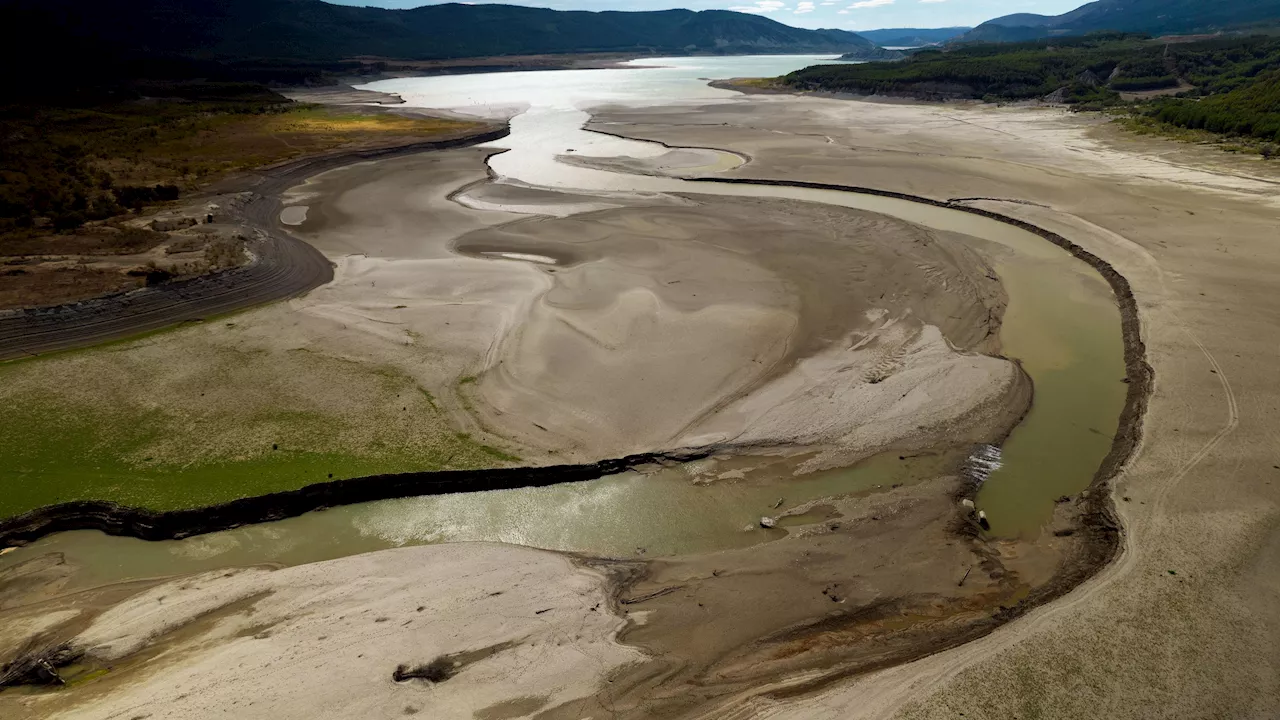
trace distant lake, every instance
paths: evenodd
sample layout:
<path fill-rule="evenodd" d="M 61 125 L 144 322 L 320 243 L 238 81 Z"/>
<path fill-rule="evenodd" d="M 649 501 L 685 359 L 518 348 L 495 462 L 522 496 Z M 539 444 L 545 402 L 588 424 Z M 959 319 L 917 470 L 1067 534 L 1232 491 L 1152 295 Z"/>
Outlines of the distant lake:
<path fill-rule="evenodd" d="M 577 109 L 614 103 L 656 105 L 674 101 L 727 99 L 739 95 L 734 92 L 708 87 L 708 81 L 744 77 L 774 77 L 814 65 L 825 64 L 849 64 L 830 55 L 771 55 L 767 56 L 721 56 L 646 58 L 624 63 L 628 67 L 609 69 L 504 72 L 384 80 L 361 86 L 366 89 L 399 94 L 409 106 L 445 109 L 488 117 L 505 117 L 530 107 Z"/>

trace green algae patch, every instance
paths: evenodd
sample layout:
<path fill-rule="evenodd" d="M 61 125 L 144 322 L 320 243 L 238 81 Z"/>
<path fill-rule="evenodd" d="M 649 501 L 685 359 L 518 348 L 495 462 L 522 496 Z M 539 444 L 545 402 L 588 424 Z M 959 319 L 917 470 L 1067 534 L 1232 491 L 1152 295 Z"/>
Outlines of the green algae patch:
<path fill-rule="evenodd" d="M 156 414 L 134 417 L 128 423 L 103 422 L 87 412 L 63 413 L 46 406 L 28 405 L 0 421 L 0 517 L 7 517 L 52 504 L 76 500 L 103 500 L 159 510 L 196 507 L 301 487 L 325 481 L 378 474 L 481 467 L 515 461 L 514 457 L 463 434 L 452 435 L 431 452 L 395 453 L 390 443 L 372 443 L 371 450 L 385 450 L 362 454 L 320 451 L 267 440 L 273 435 L 264 431 L 263 451 L 245 459 L 201 462 L 187 465 L 158 460 L 146 455 L 147 449 L 170 432 L 163 417 Z M 280 415 L 268 422 L 259 419 L 253 424 L 274 430 L 297 429 L 320 426 L 312 417 Z"/>
<path fill-rule="evenodd" d="M 147 341 L 0 367 L 0 480 L 0 518 L 74 500 L 102 500 L 159 510 L 197 507 L 339 479 L 390 473 L 492 467 L 519 462 L 515 455 L 452 427 L 436 398 L 410 376 L 393 367 L 364 365 L 318 352 L 207 345 L 180 348 L 182 358 L 174 358 L 173 333 L 163 342 Z M 202 331 L 176 333 L 184 346 L 200 340 Z"/>

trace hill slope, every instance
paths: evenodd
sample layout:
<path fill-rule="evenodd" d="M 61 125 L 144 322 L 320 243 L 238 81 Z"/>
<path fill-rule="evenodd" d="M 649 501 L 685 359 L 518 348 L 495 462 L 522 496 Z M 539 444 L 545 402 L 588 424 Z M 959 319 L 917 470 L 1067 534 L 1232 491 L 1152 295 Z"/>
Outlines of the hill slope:
<path fill-rule="evenodd" d="M 1104 30 L 1148 33 L 1154 35 L 1211 32 L 1221 29 L 1272 20 L 1280 22 L 1280 0 L 1216 0 L 1212 3 L 1201 0 L 1096 0 L 1063 15 L 1047 16 L 1023 13 L 1000 17 L 986 22 L 959 38 L 958 42 L 1006 42 L 1067 35 L 1078 35 Z"/>
<path fill-rule="evenodd" d="M 796 29 L 759 16 L 726 11 L 568 12 L 515 6 L 446 4 L 399 10 L 334 5 L 314 0 L 0 0 L 0 39 L 29 45 L 33 38 L 83 41 L 152 53 L 168 53 L 210 58 L 265 58 L 324 61 L 360 56 L 425 59 L 527 54 L 593 52 L 688 53 L 834 53 L 865 52 L 869 58 L 878 55 L 875 45 L 849 31 Z"/>
<path fill-rule="evenodd" d="M 959 36 L 970 30 L 970 26 L 926 29 L 920 28 L 896 28 L 865 31 L 859 31 L 859 35 L 877 45 L 884 47 L 915 47 L 941 43 Z"/>
<path fill-rule="evenodd" d="M 1280 142 L 1280 68 L 1259 74 L 1256 79 L 1230 91 L 1206 97 L 1198 102 L 1176 99 L 1160 101 L 1151 115 L 1160 121 L 1181 127 L 1206 130 L 1210 132 L 1253 137 Z"/>

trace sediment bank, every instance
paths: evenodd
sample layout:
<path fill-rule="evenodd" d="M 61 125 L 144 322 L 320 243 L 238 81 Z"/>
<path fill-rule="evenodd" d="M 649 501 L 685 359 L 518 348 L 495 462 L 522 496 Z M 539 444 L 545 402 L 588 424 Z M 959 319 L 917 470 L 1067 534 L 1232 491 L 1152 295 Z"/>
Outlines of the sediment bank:
<path fill-rule="evenodd" d="M 744 149 L 759 158 L 751 176 L 879 187 L 934 198 L 994 198 L 973 203 L 1060 233 L 1110 263 L 1129 282 L 1141 313 L 1142 340 L 1159 382 L 1148 397 L 1141 442 L 1111 484 L 1125 548 L 1117 559 L 1062 598 L 976 642 L 916 662 L 857 678 L 803 698 L 735 702 L 718 715 L 796 720 L 903 717 L 941 720 L 972 713 L 1011 718 L 1033 712 L 1063 720 L 1104 712 L 1119 719 L 1145 718 L 1153 706 L 1182 717 L 1265 715 L 1280 705 L 1275 637 L 1280 615 L 1272 588 L 1277 571 L 1277 499 L 1275 444 L 1277 388 L 1267 350 L 1278 342 L 1272 279 L 1280 262 L 1275 242 L 1276 197 L 1256 176 L 1266 171 L 1260 162 L 1220 155 L 1215 149 L 1131 137 L 1090 117 L 1053 110 L 757 97 L 741 101 L 751 109 L 708 107 L 681 119 L 640 112 L 613 112 L 607 120 L 636 136 Z"/>
<path fill-rule="evenodd" d="M 1118 428 L 1111 450 L 1095 474 L 1090 488 L 1105 489 L 1108 481 L 1117 474 L 1132 455 L 1141 437 L 1143 417 L 1152 388 L 1154 370 L 1147 361 L 1137 303 L 1128 280 L 1106 261 L 1059 234 L 1014 217 L 960 203 L 871 188 L 825 183 L 742 178 L 695 178 L 691 182 L 704 182 L 799 187 L 860 193 L 888 197 L 966 212 L 1008 224 L 1036 235 L 1065 250 L 1097 271 L 1111 287 L 1120 308 L 1128 389 Z M 1110 512 L 1103 507 L 1099 511 Z"/>

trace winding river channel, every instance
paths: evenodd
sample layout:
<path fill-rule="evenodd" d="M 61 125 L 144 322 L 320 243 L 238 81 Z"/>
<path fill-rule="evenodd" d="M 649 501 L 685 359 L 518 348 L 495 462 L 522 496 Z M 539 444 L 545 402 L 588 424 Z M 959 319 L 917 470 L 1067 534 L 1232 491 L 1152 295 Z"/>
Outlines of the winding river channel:
<path fill-rule="evenodd" d="M 1085 489 L 1110 448 L 1127 392 L 1120 315 L 1111 287 L 1094 269 L 1033 233 L 986 217 L 902 199 L 824 189 L 703 182 L 593 169 L 561 161 L 561 156 L 659 158 L 668 148 L 583 130 L 591 108 L 609 104 L 642 106 L 736 102 L 740 95 L 706 86 L 709 79 L 780 74 L 818 62 L 823 58 L 796 57 L 648 59 L 634 69 L 562 71 L 400 79 L 373 83 L 368 89 L 400 94 L 409 105 L 493 117 L 513 115 L 510 136 L 492 144 L 507 151 L 489 159 L 498 181 L 582 193 L 671 193 L 785 198 L 872 211 L 934 229 L 968 235 L 991 260 L 1010 298 L 1000 335 L 1005 356 L 1018 360 L 1034 382 L 1034 407 L 993 457 L 999 459 L 976 500 L 1000 535 L 1033 534 L 1044 524 L 1057 497 Z M 761 467 L 732 483 L 693 483 L 691 478 L 725 472 L 735 461 L 717 460 L 645 474 L 630 472 L 596 481 L 537 488 L 394 500 L 331 509 L 277 522 L 174 541 L 151 543 L 85 531 L 54 535 L 0 558 L 0 567 L 52 550 L 85 569 L 75 581 L 83 585 L 260 562 L 298 564 L 406 544 L 489 539 L 553 549 L 617 555 L 663 555 L 740 546 L 783 536 L 785 529 L 761 530 L 754 524 L 781 499 L 789 507 L 833 495 L 846 495 L 929 477 L 959 464 L 963 455 L 914 458 L 877 457 L 853 467 L 796 478 Z M 707 165 L 686 167 L 682 174 L 712 176 L 744 161 L 730 153 L 708 153 Z M 294 210 L 286 222 L 299 222 L 306 212 Z"/>

